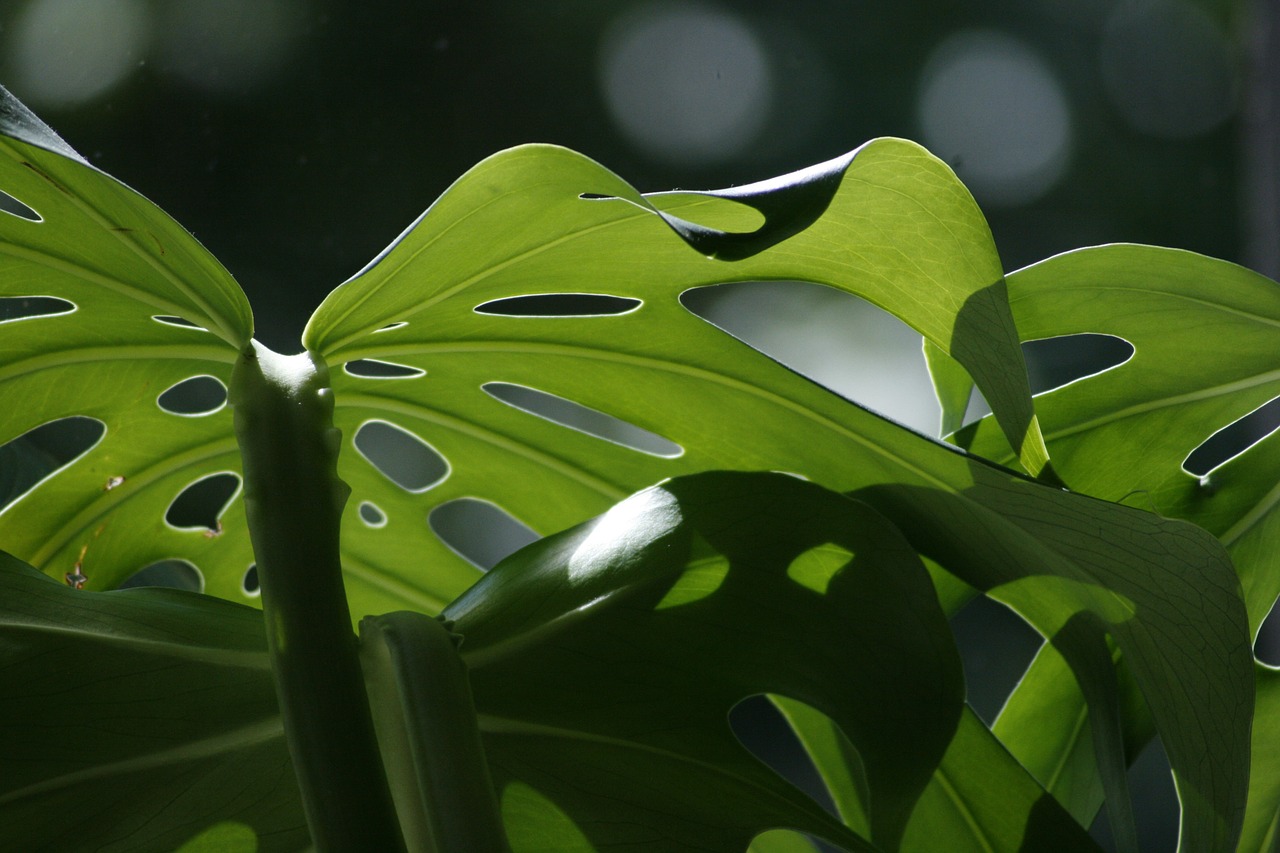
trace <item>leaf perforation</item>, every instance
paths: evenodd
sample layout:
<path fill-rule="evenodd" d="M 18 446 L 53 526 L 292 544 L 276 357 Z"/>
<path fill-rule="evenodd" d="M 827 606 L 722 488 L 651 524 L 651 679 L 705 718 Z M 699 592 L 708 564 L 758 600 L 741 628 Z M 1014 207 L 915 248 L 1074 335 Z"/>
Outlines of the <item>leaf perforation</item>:
<path fill-rule="evenodd" d="M 378 350 L 381 355 L 399 356 L 473 352 L 501 352 L 532 356 L 543 354 L 572 357 L 607 363 L 614 363 L 661 373 L 670 373 L 700 380 L 769 402 L 824 427 L 867 450 L 908 468 L 922 480 L 944 489 L 949 488 L 945 482 L 922 468 L 889 451 L 846 426 L 795 401 L 755 384 L 709 369 L 637 354 L 557 343 L 502 340 L 485 341 L 406 343 L 393 350 Z M 376 406 L 414 416 L 419 410 L 400 403 L 364 395 L 344 394 L 337 404 Z M 930 437 L 911 431 L 916 435 L 950 452 L 968 456 L 957 447 L 943 444 Z M 845 402 L 879 418 L 878 414 L 869 411 L 852 401 Z M 741 344 L 764 359 L 769 357 L 746 345 Z M 733 340 L 737 340 L 711 324 L 707 324 Z M 615 500 L 623 496 L 615 491 L 612 496 Z M 372 354 L 361 350 L 361 358 Z M 448 417 L 436 412 L 433 417 Z"/>
<path fill-rule="evenodd" d="M 481 389 L 490 396 L 518 410 L 587 435 L 658 458 L 673 459 L 683 456 L 684 450 L 681 446 L 658 434 L 609 413 L 594 409 L 555 394 L 523 384 L 492 381 L 482 384 Z"/>
<path fill-rule="evenodd" d="M 236 464 L 234 470 L 238 472 L 239 452 L 234 435 L 226 435 L 166 458 L 149 467 L 132 473 L 128 479 L 128 488 L 120 488 L 102 492 L 81 510 L 51 531 L 44 544 L 28 560 L 37 567 L 45 567 L 54 555 L 66 548 L 73 541 L 92 538 L 91 531 L 121 506 L 160 480 L 179 471 L 202 465 Z"/>
<path fill-rule="evenodd" d="M 349 394 L 341 396 L 336 408 L 367 409 L 397 415 L 464 435 L 539 464 L 597 492 L 606 499 L 617 500 L 626 495 L 624 490 L 613 484 L 588 473 L 561 458 L 545 452 L 527 443 L 516 440 L 510 436 L 478 425 L 474 422 L 421 406 L 368 394 Z"/>

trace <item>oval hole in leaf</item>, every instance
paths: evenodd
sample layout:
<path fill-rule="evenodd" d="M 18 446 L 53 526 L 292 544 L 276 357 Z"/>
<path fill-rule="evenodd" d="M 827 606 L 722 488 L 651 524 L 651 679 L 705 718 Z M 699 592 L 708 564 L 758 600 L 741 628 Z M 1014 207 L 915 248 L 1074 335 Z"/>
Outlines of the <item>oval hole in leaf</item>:
<path fill-rule="evenodd" d="M 409 492 L 418 493 L 424 492 L 446 479 L 450 469 L 445 459 L 423 439 L 399 426 L 382 420 L 371 420 L 362 424 L 355 433 L 354 444 L 358 452 L 381 473 L 395 484 Z"/>
<path fill-rule="evenodd" d="M 261 588 L 256 563 L 250 565 L 245 574 L 242 580 L 242 590 L 245 595 L 249 597 L 258 597 L 261 593 Z"/>
<path fill-rule="evenodd" d="M 1280 666 L 1280 600 L 1278 600 L 1260 625 L 1254 644 L 1254 655 L 1260 661 L 1272 667 Z"/>
<path fill-rule="evenodd" d="M 1280 425 L 1280 398 L 1272 400 L 1250 413 L 1215 432 L 1191 452 L 1182 463 L 1182 469 L 1195 476 L 1203 477 L 1220 465 L 1247 450 L 1273 433 Z"/>
<path fill-rule="evenodd" d="M 421 369 L 391 362 L 373 359 L 361 359 L 345 362 L 344 371 L 353 376 L 376 379 L 390 379 L 413 378 L 424 376 L 427 372 Z"/>
<path fill-rule="evenodd" d="M 240 479 L 235 473 L 220 472 L 196 480 L 183 489 L 171 503 L 165 514 L 165 522 L 178 529 L 204 529 L 215 533 L 220 532 L 220 517 L 238 493 L 240 486 Z"/>
<path fill-rule="evenodd" d="M 160 324 L 170 326 L 182 328 L 186 328 L 198 331 L 208 331 L 205 328 L 183 318 L 171 315 L 153 315 L 152 319 Z"/>
<path fill-rule="evenodd" d="M 692 288 L 679 295 L 683 308 L 760 353 L 841 396 L 927 434 L 935 434 L 939 420 L 939 409 L 931 380 L 921 354 L 921 335 L 897 318 L 864 299 L 828 286 L 800 281 L 746 281 Z"/>
<path fill-rule="evenodd" d="M 1133 795 L 1133 809 L 1135 823 L 1142 850 L 1176 850 L 1178 846 L 1178 825 L 1179 805 L 1170 767 L 1160 738 L 1157 734 L 1139 754 L 1130 766 L 1128 774 L 1130 791 Z M 1105 845 L 1104 849 L 1115 849 L 1105 803 L 1090 828 L 1090 837 Z"/>
<path fill-rule="evenodd" d="M 50 296 L 22 296 L 0 298 L 0 322 L 10 322 L 41 317 L 62 315 L 74 312 L 78 306 L 67 300 Z"/>
<path fill-rule="evenodd" d="M 835 806 L 818 771 L 792 729 L 775 704 L 766 695 L 755 695 L 743 699 L 733 706 L 728 715 L 729 724 L 737 740 L 759 760 L 810 797 L 829 812 L 835 814 Z"/>
<path fill-rule="evenodd" d="M 33 209 L 21 201 L 0 189 L 0 211 L 31 222 L 43 222 L 43 218 Z"/>
<path fill-rule="evenodd" d="M 202 593 L 204 586 L 204 577 L 196 566 L 188 561 L 179 559 L 165 559 L 153 563 L 140 569 L 121 583 L 118 588 L 149 587 L 162 587 Z"/>
<path fill-rule="evenodd" d="M 407 321 L 397 321 L 399 322 L 394 322 L 374 330 L 374 333 L 388 332 L 408 325 Z"/>
<path fill-rule="evenodd" d="M 536 532 L 495 504 L 475 498 L 459 498 L 437 506 L 429 513 L 428 522 L 432 530 L 447 547 L 478 568 L 487 571 L 512 553 L 540 538 Z"/>
<path fill-rule="evenodd" d="M 386 526 L 387 522 L 387 518 L 384 512 L 377 506 L 369 501 L 363 501 L 359 504 L 358 513 L 361 520 L 366 526 L 373 528 L 381 528 Z"/>
<path fill-rule="evenodd" d="M 227 389 L 219 379 L 208 375 L 201 375 L 186 379 L 172 386 L 158 396 L 157 403 L 162 410 L 172 414 L 189 417 L 209 415 L 223 408 L 227 400 Z"/>
<path fill-rule="evenodd" d="M 485 302 L 474 309 L 476 313 L 499 316 L 520 317 L 581 317 L 622 315 L 633 311 L 643 303 L 638 299 L 591 293 L 552 293 L 515 296 Z"/>
<path fill-rule="evenodd" d="M 1094 376 L 1124 364 L 1133 356 L 1135 350 L 1131 343 L 1117 336 L 1093 333 L 1081 333 L 1023 342 L 1022 347 L 1027 366 L 1032 392 L 1038 394 L 1059 388 L 1084 378 Z"/>
<path fill-rule="evenodd" d="M 6 508 L 29 492 L 41 482 L 85 454 L 100 441 L 106 431 L 105 425 L 97 419 L 81 416 L 73 416 L 52 421 L 36 427 L 0 446 L 0 507 Z"/>
<path fill-rule="evenodd" d="M 987 725 L 991 724 L 1024 674 L 1043 642 L 1042 636 L 1009 607 L 980 594 L 951 617 L 950 624 L 961 656 L 965 678 L 968 702 Z"/>
<path fill-rule="evenodd" d="M 500 382 L 490 382 L 482 386 L 484 391 L 501 402 L 559 425 L 647 454 L 664 458 L 676 458 L 683 454 L 683 447 L 659 435 L 620 419 L 546 392 L 520 385 Z"/>

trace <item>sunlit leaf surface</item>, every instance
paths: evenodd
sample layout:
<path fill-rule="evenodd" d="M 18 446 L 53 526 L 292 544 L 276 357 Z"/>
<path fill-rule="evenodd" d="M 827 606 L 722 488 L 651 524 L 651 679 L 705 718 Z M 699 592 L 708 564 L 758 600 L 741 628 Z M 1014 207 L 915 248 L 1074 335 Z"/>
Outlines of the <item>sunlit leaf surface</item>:
<path fill-rule="evenodd" d="M 36 221 L 0 211 L 0 304 L 8 318 L 0 327 L 0 445 L 22 458 L 21 437 L 48 424 L 63 423 L 63 433 L 46 438 L 68 451 L 39 470 L 41 477 L 70 457 L 76 460 L 37 484 L 39 475 L 11 484 L 7 497 L 20 499 L 0 510 L 0 546 L 56 577 L 84 577 L 89 588 L 110 588 L 157 561 L 183 558 L 202 570 L 206 590 L 225 597 L 242 597 L 241 582 L 252 561 L 240 506 L 233 503 L 218 521 L 218 505 L 184 529 L 165 520 L 172 503 L 189 485 L 224 471 L 234 482 L 240 466 L 228 410 L 215 402 L 238 351 L 253 331 L 246 297 L 226 272 L 191 236 L 147 200 L 82 161 L 12 97 L 0 89 L 0 188 L 36 212 Z M 194 377 L 205 377 L 204 414 L 194 414 L 168 391 Z M 92 419 L 100 439 L 66 430 L 64 418 Z"/>
<path fill-rule="evenodd" d="M 805 172 L 722 193 L 643 196 L 601 166 L 564 149 L 535 145 L 498 154 L 470 171 L 368 269 L 333 293 L 311 319 L 303 341 L 333 365 L 384 362 L 420 372 L 391 379 L 334 369 L 338 425 L 350 435 L 366 424 L 390 423 L 427 445 L 419 464 L 447 473 L 425 489 L 387 489 L 390 472 L 348 453 L 340 470 L 358 500 L 371 499 L 388 520 L 378 528 L 351 518 L 344 532 L 350 581 L 366 610 L 400 602 L 438 608 L 475 577 L 420 521 L 433 508 L 461 498 L 488 500 L 538 532 L 551 532 L 601 510 L 630 490 L 670 475 L 717 468 L 792 470 L 841 489 L 857 485 L 867 474 L 847 471 L 844 448 L 850 440 L 894 445 L 897 431 L 749 351 L 684 308 L 679 294 L 691 288 L 735 280 L 804 278 L 856 293 L 889 309 L 967 363 L 1018 436 L 1030 429 L 1024 374 L 1008 320 L 998 260 L 981 214 L 948 169 L 910 142 L 882 140 Z M 565 426 L 567 407 L 577 407 L 577 428 Z M 583 426 L 584 409 L 601 425 Z"/>

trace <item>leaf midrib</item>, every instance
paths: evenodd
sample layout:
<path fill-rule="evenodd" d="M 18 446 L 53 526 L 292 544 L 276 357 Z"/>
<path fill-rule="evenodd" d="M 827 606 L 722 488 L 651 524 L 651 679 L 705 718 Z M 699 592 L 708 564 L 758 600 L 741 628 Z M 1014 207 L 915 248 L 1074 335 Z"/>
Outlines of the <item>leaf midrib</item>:
<path fill-rule="evenodd" d="M 167 457 L 157 464 L 129 476 L 128 488 L 104 493 L 48 536 L 43 547 L 27 560 L 41 570 L 50 559 L 71 541 L 93 527 L 101 519 L 146 490 L 148 486 L 170 474 L 204 461 L 233 453 L 238 460 L 238 446 L 234 435 L 227 435 L 215 440 L 198 444 L 179 454 Z M 11 508 L 22 504 L 21 498 L 0 512 L 1 517 Z"/>
<path fill-rule="evenodd" d="M 233 650 L 205 645 L 193 645 L 186 638 L 176 637 L 171 640 L 151 639 L 55 624 L 45 624 L 8 619 L 2 624 L 6 632 L 25 633 L 60 637 L 80 647 L 91 645 L 104 645 L 127 651 L 196 663 L 204 663 L 223 667 L 251 669 L 269 672 L 271 668 L 268 651 Z"/>
<path fill-rule="evenodd" d="M 206 361 L 233 365 L 237 356 L 235 351 L 214 345 L 168 344 L 139 345 L 114 344 L 105 346 L 63 349 L 9 362 L 0 368 L 0 383 L 8 382 L 23 376 L 54 368 L 108 361 L 154 361 L 159 359 L 179 361 Z"/>
<path fill-rule="evenodd" d="M 894 454 L 879 444 L 798 402 L 755 384 L 705 368 L 633 354 L 572 345 L 537 342 L 491 340 L 398 345 L 393 353 L 401 355 L 502 351 L 519 354 L 548 354 L 604 362 L 619 363 L 649 371 L 687 376 L 764 400 L 825 428 L 845 439 L 897 464 L 922 480 L 950 494 L 961 495 L 960 489 Z M 895 423 L 914 436 L 948 452 L 966 456 L 963 451 Z M 837 400 L 875 417 L 882 417 L 813 383 L 815 388 Z M 344 406 L 344 395 L 338 395 L 336 406 Z M 411 411 L 428 411 L 424 406 Z M 399 403 L 408 410 L 411 404 Z"/>
<path fill-rule="evenodd" d="M 557 739 L 605 746 L 644 753 L 680 765 L 696 767 L 709 775 L 725 778 L 756 791 L 766 799 L 783 802 L 794 808 L 795 802 L 782 797 L 776 792 L 755 781 L 731 772 L 717 764 L 642 742 L 573 729 L 532 722 L 478 712 L 477 719 L 482 734 Z M 833 827 L 838 827 L 843 837 L 852 836 L 865 845 L 862 849 L 869 851 L 876 850 L 833 817 L 818 809 L 815 803 L 813 816 L 819 815 Z"/>
<path fill-rule="evenodd" d="M 74 787 L 89 782 L 148 771 L 200 760 L 234 751 L 248 749 L 284 736 L 283 723 L 277 715 L 218 734 L 190 741 L 182 745 L 113 762 L 98 764 L 83 769 L 62 774 L 25 787 L 0 794 L 0 806 L 12 805 L 26 799 Z"/>

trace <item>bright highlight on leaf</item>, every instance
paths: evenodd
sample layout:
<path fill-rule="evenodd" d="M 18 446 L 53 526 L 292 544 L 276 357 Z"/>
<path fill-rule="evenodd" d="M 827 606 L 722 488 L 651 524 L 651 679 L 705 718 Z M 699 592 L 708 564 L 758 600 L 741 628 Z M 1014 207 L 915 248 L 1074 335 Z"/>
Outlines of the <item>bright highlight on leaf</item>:
<path fill-rule="evenodd" d="M 837 545 L 829 544 L 806 551 L 794 559 L 788 567 L 787 576 L 800 585 L 819 594 L 826 594 L 829 585 L 839 572 L 846 568 L 854 558 L 854 554 Z"/>
<path fill-rule="evenodd" d="M 729 572 L 730 564 L 721 554 L 713 554 L 705 558 L 692 560 L 667 593 L 654 608 L 658 610 L 693 603 L 715 593 Z"/>

